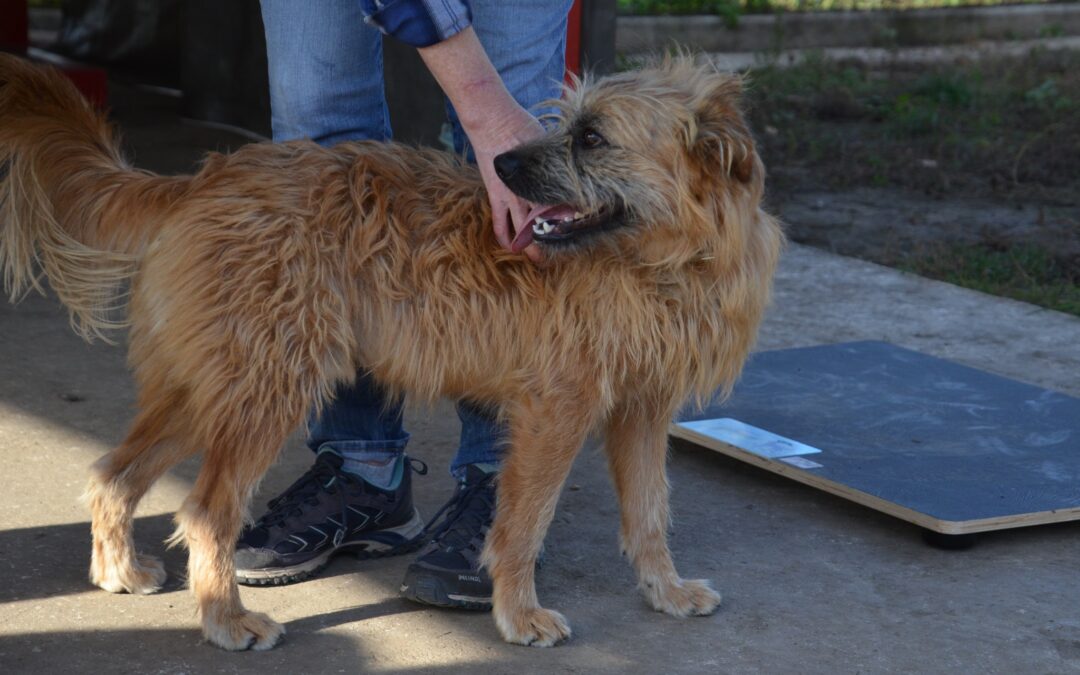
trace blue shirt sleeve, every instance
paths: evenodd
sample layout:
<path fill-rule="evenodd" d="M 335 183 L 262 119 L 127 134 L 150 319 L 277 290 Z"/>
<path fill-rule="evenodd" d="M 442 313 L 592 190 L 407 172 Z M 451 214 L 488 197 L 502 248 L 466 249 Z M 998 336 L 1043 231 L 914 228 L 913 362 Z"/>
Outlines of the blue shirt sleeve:
<path fill-rule="evenodd" d="M 427 47 L 447 39 L 471 25 L 471 13 L 467 0 L 360 0 L 367 22 L 386 34 L 416 47 Z"/>

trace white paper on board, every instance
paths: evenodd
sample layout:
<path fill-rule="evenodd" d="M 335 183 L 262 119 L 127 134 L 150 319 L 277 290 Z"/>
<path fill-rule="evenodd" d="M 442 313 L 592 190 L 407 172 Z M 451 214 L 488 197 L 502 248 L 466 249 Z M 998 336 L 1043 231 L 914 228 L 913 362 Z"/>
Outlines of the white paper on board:
<path fill-rule="evenodd" d="M 796 467 L 804 469 L 811 469 L 822 468 L 823 465 L 800 456 L 793 456 L 780 458 L 778 460 Z"/>
<path fill-rule="evenodd" d="M 802 443 L 753 426 L 731 418 L 721 418 L 676 423 L 681 427 L 729 444 L 762 457 L 773 459 L 787 457 L 820 453 L 821 450 Z"/>

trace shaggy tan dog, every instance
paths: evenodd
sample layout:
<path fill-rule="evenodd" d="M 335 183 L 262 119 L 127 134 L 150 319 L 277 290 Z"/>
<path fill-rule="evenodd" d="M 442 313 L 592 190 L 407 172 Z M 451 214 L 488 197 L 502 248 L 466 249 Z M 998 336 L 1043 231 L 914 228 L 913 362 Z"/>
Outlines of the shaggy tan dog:
<path fill-rule="evenodd" d="M 764 172 L 739 107 L 740 81 L 681 57 L 642 71 L 616 75 L 568 92 L 550 137 L 501 157 L 498 166 L 510 188 L 539 206 L 515 247 L 538 242 L 548 262 L 538 267 L 496 245 L 482 182 L 474 169 L 443 153 L 374 142 L 344 143 L 328 150 L 309 142 L 249 145 L 230 155 L 211 154 L 195 176 L 159 177 L 129 167 L 107 124 L 59 74 L 0 54 L 0 267 L 12 298 L 38 284 L 34 267 L 39 264 L 84 336 L 106 329 L 117 289 L 130 280 L 130 360 L 139 388 L 139 411 L 124 442 L 95 465 L 89 488 L 93 538 L 91 580 L 110 592 L 151 593 L 166 577 L 160 561 L 134 552 L 132 510 L 151 484 L 178 461 L 202 451 L 205 464 L 177 516 L 177 535 L 189 548 L 189 578 L 207 640 L 226 649 L 269 649 L 284 632 L 282 626 L 241 606 L 231 556 L 252 493 L 287 437 L 339 384 L 363 367 L 392 390 L 428 398 L 447 396 L 498 406 L 511 427 L 511 443 L 498 482 L 497 513 L 483 558 L 494 580 L 494 616 L 501 634 L 510 642 L 548 646 L 571 635 L 564 617 L 539 605 L 533 581 L 534 563 L 573 459 L 589 433 L 602 430 L 622 512 L 621 541 L 652 607 L 678 616 L 710 614 L 721 600 L 706 582 L 680 579 L 667 549 L 668 497 L 665 469 L 667 424 L 684 401 L 733 385 L 763 313 L 782 237 L 776 222 L 760 209 Z"/>

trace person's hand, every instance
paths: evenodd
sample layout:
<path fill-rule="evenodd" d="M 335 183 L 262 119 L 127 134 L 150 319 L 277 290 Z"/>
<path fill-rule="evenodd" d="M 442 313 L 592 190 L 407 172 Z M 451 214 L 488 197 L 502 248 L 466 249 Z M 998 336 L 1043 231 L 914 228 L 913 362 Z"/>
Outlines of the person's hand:
<path fill-rule="evenodd" d="M 493 161 L 496 156 L 543 135 L 544 130 L 534 117 L 518 105 L 515 110 L 506 110 L 488 123 L 477 128 L 469 136 L 480 172 L 488 193 L 495 235 L 500 245 L 509 251 L 515 235 L 521 228 L 532 226 L 525 221 L 530 209 L 529 203 L 513 193 L 495 173 Z M 534 243 L 523 251 L 534 263 L 542 260 L 539 249 Z"/>
<path fill-rule="evenodd" d="M 527 202 L 513 194 L 495 174 L 493 162 L 495 157 L 543 134 L 543 129 L 536 119 L 520 106 L 508 92 L 470 26 L 448 39 L 428 47 L 419 48 L 419 54 L 453 104 L 464 131 L 469 138 L 490 200 L 496 238 L 503 247 L 510 249 L 514 234 L 523 227 L 532 226 L 524 221 L 530 209 Z M 542 258 L 538 247 L 532 245 L 523 251 L 534 262 Z"/>

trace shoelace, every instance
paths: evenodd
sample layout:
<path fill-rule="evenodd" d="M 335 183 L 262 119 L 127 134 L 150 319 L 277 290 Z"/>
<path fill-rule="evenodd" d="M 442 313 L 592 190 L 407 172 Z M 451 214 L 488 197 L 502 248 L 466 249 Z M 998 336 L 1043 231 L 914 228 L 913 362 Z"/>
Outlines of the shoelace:
<path fill-rule="evenodd" d="M 328 458 L 317 457 L 315 464 L 278 497 L 268 502 L 268 512 L 260 519 L 259 524 L 269 528 L 284 523 L 290 516 L 302 514 L 301 504 L 317 505 L 319 492 L 337 493 L 341 509 L 341 523 L 334 535 L 334 546 L 338 545 L 347 533 L 348 505 L 345 490 L 341 489 L 342 484 L 359 487 L 359 491 L 367 491 L 367 482 L 352 476 L 336 465 Z M 423 461 L 410 457 L 406 458 L 415 474 L 425 475 L 429 469 Z"/>
<path fill-rule="evenodd" d="M 457 492 L 428 522 L 420 536 L 430 541 L 437 541 L 454 549 L 473 548 L 472 540 L 476 532 L 482 528 L 490 518 L 490 514 L 494 507 L 494 491 L 489 488 L 495 474 L 489 474 L 482 479 L 460 488 Z M 434 527 L 443 514 L 447 514 L 438 527 Z"/>
<path fill-rule="evenodd" d="M 260 524 L 268 528 L 284 523 L 290 516 L 302 514 L 301 504 L 317 505 L 320 492 L 337 493 L 341 508 L 341 524 L 333 537 L 336 546 L 346 533 L 348 510 L 348 503 L 343 489 L 339 486 L 343 483 L 352 485 L 358 483 L 361 490 L 366 487 L 363 481 L 354 479 L 328 459 L 319 457 L 314 466 L 293 483 L 283 494 L 267 503 L 269 511 L 260 520 Z"/>

